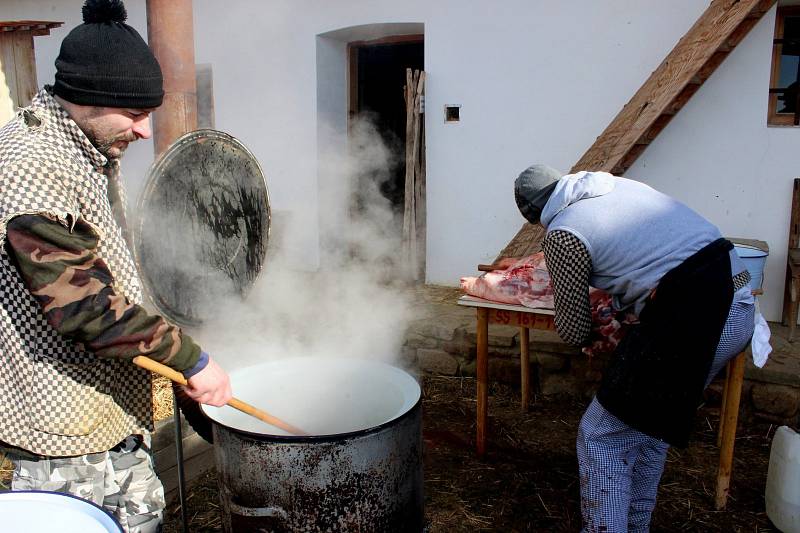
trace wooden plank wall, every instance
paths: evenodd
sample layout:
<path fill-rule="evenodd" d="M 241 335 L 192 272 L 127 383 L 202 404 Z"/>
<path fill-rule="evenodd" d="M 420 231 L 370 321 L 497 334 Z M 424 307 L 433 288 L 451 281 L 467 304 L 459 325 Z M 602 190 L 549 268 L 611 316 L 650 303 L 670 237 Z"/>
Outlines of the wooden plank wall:
<path fill-rule="evenodd" d="M 13 33 L 0 33 L 0 126 L 6 123 L 13 115 L 17 99 L 16 70 L 14 58 Z"/>
<path fill-rule="evenodd" d="M 0 80 L 0 125 L 5 124 L 13 115 L 16 108 L 28 105 L 37 90 L 37 84 L 34 47 L 33 39 L 34 35 L 32 31 L 15 31 L 11 32 L 0 32 L 0 69 L 2 73 Z"/>
<path fill-rule="evenodd" d="M 156 472 L 164 487 L 167 501 L 172 501 L 177 497 L 178 473 L 175 441 L 174 434 L 174 417 L 156 423 L 156 430 L 153 435 L 152 446 Z M 206 472 L 214 468 L 213 446 L 203 440 L 181 416 L 182 425 L 184 473 L 187 486 Z"/>

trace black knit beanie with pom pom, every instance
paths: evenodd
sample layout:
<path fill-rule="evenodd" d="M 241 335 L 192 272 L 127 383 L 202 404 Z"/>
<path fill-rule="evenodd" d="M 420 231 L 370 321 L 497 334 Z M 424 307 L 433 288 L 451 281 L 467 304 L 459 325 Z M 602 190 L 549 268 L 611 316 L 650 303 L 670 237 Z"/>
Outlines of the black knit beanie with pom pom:
<path fill-rule="evenodd" d="M 86 0 L 82 10 L 84 23 L 73 29 L 62 42 L 59 55 L 55 61 L 56 71 L 53 92 L 65 100 L 80 105 L 107 107 L 140 108 L 153 108 L 161 105 L 164 93 L 162 73 L 157 60 L 148 46 L 136 30 L 125 23 L 127 12 L 121 0 Z"/>

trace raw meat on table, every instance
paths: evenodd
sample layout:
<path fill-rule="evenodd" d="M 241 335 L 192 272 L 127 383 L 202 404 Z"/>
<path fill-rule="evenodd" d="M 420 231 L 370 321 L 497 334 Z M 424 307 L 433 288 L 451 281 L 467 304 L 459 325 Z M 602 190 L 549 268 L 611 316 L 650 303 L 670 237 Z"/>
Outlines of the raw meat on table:
<path fill-rule="evenodd" d="M 529 256 L 524 257 L 512 263 L 505 269 L 488 272 L 478 277 L 461 277 L 461 287 L 467 294 L 489 300 L 534 308 L 553 308 L 553 292 L 544 258 L 543 251 Z"/>
<path fill-rule="evenodd" d="M 461 288 L 469 295 L 496 302 L 535 308 L 553 309 L 554 305 L 553 291 L 543 252 L 538 253 L 515 260 L 503 260 L 508 266 L 503 269 L 494 270 L 477 277 L 461 277 Z M 589 356 L 613 353 L 630 325 L 638 323 L 638 318 L 632 313 L 625 310 L 618 311 L 613 308 L 611 295 L 599 289 L 589 288 L 589 301 L 592 318 L 592 329 L 586 345 L 582 347 L 582 352 Z"/>

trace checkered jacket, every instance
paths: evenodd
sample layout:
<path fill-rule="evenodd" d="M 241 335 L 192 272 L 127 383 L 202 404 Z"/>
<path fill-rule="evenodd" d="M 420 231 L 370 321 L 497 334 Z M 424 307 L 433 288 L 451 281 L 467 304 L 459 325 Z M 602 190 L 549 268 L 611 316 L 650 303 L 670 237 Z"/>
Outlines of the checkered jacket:
<path fill-rule="evenodd" d="M 151 377 L 149 373 L 123 360 L 101 358 L 64 338 L 47 322 L 39 304 L 26 287 L 6 247 L 7 224 L 14 217 L 26 214 L 42 214 L 71 228 L 79 219 L 89 225 L 100 238 L 95 253 L 104 260 L 113 276 L 116 291 L 134 304 L 142 302 L 142 294 L 134 263 L 109 201 L 109 182 L 114 196 L 123 194 L 116 165 L 108 175 L 103 173 L 110 165 L 49 93 L 42 89 L 35 97 L 30 107 L 23 109 L 0 130 L 0 441 L 38 454 L 54 456 L 78 455 L 108 450 L 130 434 L 152 431 Z"/>

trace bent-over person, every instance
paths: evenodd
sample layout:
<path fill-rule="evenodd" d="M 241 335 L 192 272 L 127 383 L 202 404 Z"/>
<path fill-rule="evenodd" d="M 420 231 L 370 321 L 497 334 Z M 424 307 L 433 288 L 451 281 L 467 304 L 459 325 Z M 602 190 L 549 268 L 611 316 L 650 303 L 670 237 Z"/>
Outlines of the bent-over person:
<path fill-rule="evenodd" d="M 556 329 L 563 340 L 578 345 L 587 341 L 591 327 L 589 285 L 611 293 L 615 310 L 632 309 L 640 323 L 631 326 L 618 346 L 603 377 L 599 391 L 580 420 L 577 441 L 582 515 L 585 532 L 647 532 L 669 445 L 686 446 L 703 390 L 729 359 L 744 350 L 754 332 L 754 300 L 749 285 L 750 275 L 729 241 L 723 238 L 717 227 L 680 202 L 644 184 L 602 172 L 580 172 L 566 176 L 545 165 L 534 165 L 523 172 L 515 182 L 515 198 L 522 215 L 532 224 L 540 223 L 546 230 L 543 249 L 553 285 Z"/>

